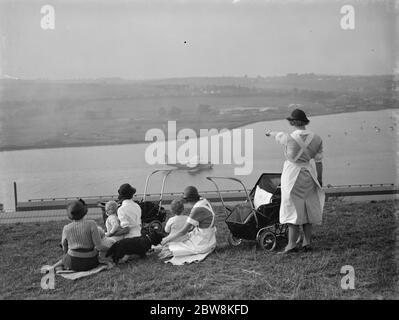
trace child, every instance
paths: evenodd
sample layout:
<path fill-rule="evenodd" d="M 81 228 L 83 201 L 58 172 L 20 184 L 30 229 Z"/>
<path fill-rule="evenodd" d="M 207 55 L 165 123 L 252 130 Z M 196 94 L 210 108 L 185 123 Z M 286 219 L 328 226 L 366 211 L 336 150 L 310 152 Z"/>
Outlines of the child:
<path fill-rule="evenodd" d="M 73 221 L 64 227 L 62 233 L 62 240 L 61 244 L 64 252 L 63 258 L 50 268 L 60 268 L 77 271 L 87 271 L 99 266 L 98 255 L 98 251 L 107 249 L 102 243 L 98 227 L 95 221 L 87 219 L 83 219 L 88 210 L 87 206 L 82 199 L 69 203 L 67 207 L 67 212 L 69 219 Z"/>
<path fill-rule="evenodd" d="M 115 234 L 119 229 L 120 231 L 120 223 L 117 214 L 118 205 L 117 202 L 113 201 L 108 201 L 105 205 L 105 210 L 107 217 L 105 224 L 106 228 L 106 233 L 105 231 L 103 239 L 102 241 L 103 245 L 109 248 L 116 242 L 124 238 L 122 237 L 124 236 L 115 236 Z"/>
<path fill-rule="evenodd" d="M 180 199 L 176 199 L 172 201 L 171 206 L 171 210 L 174 215 L 174 216 L 170 218 L 167 222 L 165 226 L 165 230 L 169 235 L 174 234 L 181 230 L 184 226 L 186 224 L 187 216 L 182 214 L 184 210 L 184 204 L 182 200 Z M 175 240 L 174 241 L 178 242 L 183 240 L 183 237 Z"/>

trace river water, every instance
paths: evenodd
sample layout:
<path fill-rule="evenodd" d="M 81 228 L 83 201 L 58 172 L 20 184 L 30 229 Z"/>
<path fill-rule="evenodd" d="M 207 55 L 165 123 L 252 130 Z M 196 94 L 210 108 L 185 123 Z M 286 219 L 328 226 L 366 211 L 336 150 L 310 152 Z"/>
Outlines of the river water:
<path fill-rule="evenodd" d="M 13 181 L 17 182 L 19 201 L 37 198 L 108 195 L 116 194 L 120 184 L 128 182 L 135 186 L 139 194 L 144 191 L 145 178 L 153 169 L 168 167 L 164 165 L 151 165 L 146 162 L 145 153 L 149 144 L 141 144 L 26 150 L 0 152 L 0 203 L 3 203 L 6 210 L 13 210 Z M 399 124 L 399 114 L 397 110 L 377 111 L 348 113 L 311 117 L 309 129 L 322 136 L 324 143 L 324 184 L 397 183 L 397 135 Z M 264 137 L 265 129 L 284 131 L 288 132 L 292 130 L 286 120 L 253 123 L 240 129 L 253 129 L 253 170 L 249 175 L 235 176 L 242 179 L 247 187 L 252 187 L 262 172 L 281 172 L 283 160 L 282 148 L 273 139 Z M 206 170 L 193 175 L 183 171 L 174 172 L 168 179 L 165 191 L 170 192 L 182 191 L 186 185 L 195 185 L 201 190 L 214 190 L 214 186 L 204 178 L 209 175 L 220 176 L 234 176 L 235 170 L 241 166 L 233 164 L 216 164 L 212 170 Z M 149 192 L 159 192 L 161 177 L 155 177 L 149 188 Z M 239 189 L 239 185 L 223 183 L 221 189 Z"/>

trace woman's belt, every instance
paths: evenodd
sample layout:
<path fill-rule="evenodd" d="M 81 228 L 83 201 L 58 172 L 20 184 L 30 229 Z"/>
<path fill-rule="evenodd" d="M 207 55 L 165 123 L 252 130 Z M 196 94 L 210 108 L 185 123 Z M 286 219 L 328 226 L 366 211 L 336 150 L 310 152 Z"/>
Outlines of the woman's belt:
<path fill-rule="evenodd" d="M 69 249 L 68 252 L 69 255 L 75 257 L 85 258 L 89 258 L 97 256 L 98 252 L 93 248 L 79 248 L 75 249 Z"/>
<path fill-rule="evenodd" d="M 70 249 L 77 252 L 84 252 L 88 253 L 86 252 L 91 252 L 95 250 L 94 248 L 78 248 L 74 249 Z"/>
<path fill-rule="evenodd" d="M 287 159 L 287 161 L 299 167 L 306 167 L 310 165 L 310 161 L 306 162 L 295 162 L 291 160 Z"/>

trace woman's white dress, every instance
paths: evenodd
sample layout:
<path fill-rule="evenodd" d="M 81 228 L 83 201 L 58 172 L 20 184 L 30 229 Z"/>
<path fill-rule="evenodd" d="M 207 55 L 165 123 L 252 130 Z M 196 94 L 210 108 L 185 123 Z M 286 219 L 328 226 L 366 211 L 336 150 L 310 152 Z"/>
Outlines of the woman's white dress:
<path fill-rule="evenodd" d="M 289 134 L 281 132 L 277 133 L 275 137 L 278 142 L 285 146 L 285 160 L 281 180 L 281 190 L 282 196 L 280 210 L 280 223 L 284 224 L 288 223 L 291 224 L 300 225 L 308 223 L 313 224 L 322 224 L 322 215 L 325 199 L 325 195 L 318 181 L 315 161 L 321 162 L 323 150 L 321 138 L 309 130 L 297 130 Z"/>
<path fill-rule="evenodd" d="M 199 262 L 206 258 L 216 247 L 216 227 L 214 226 L 215 220 L 215 214 L 208 200 L 204 199 L 200 199 L 193 207 L 192 212 L 197 208 L 206 208 L 212 215 L 212 222 L 208 228 L 199 228 L 198 222 L 189 217 L 188 216 L 187 221 L 195 226 L 193 230 L 189 232 L 187 240 L 179 242 L 172 242 L 168 245 L 168 249 L 172 252 L 173 258 L 167 261 L 175 265 L 181 265 L 185 263 Z"/>

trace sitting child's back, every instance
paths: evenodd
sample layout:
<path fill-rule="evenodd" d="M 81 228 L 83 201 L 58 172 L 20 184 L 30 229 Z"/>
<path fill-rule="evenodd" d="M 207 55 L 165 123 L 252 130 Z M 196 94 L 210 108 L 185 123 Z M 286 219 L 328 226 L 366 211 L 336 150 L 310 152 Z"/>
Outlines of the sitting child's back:
<path fill-rule="evenodd" d="M 108 247 L 111 247 L 113 243 L 114 243 L 124 238 L 122 237 L 124 236 L 116 236 L 115 234 L 120 228 L 120 222 L 118 218 L 117 213 L 118 206 L 116 202 L 114 201 L 108 201 L 105 206 L 105 212 L 106 210 L 107 218 L 105 224 L 106 228 L 105 237 L 103 240 L 103 244 Z"/>
<path fill-rule="evenodd" d="M 107 236 L 111 236 L 112 235 L 117 231 L 120 226 L 120 222 L 116 214 L 113 214 L 108 216 L 105 224 L 107 233 Z"/>
<path fill-rule="evenodd" d="M 187 220 L 187 216 L 183 215 L 177 215 L 179 216 L 174 216 L 169 219 L 168 220 L 165 226 L 165 231 L 170 234 L 174 234 L 181 230 L 184 226 L 185 225 Z"/>
<path fill-rule="evenodd" d="M 174 234 L 181 230 L 184 226 L 185 225 L 187 220 L 187 216 L 182 214 L 184 210 L 184 205 L 182 200 L 177 199 L 172 201 L 171 206 L 171 210 L 174 215 L 173 217 L 169 218 L 165 226 L 165 231 L 170 234 Z M 175 241 L 181 241 L 184 239 L 178 239 Z"/>

